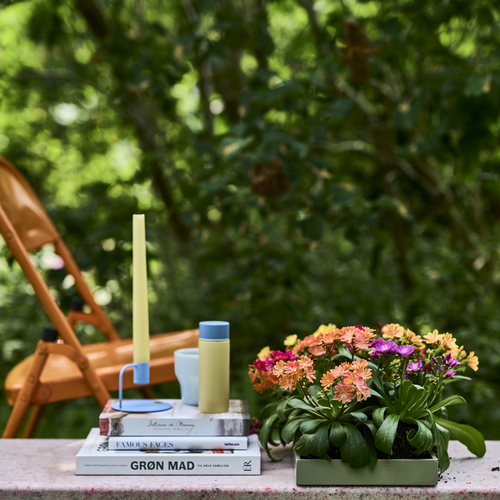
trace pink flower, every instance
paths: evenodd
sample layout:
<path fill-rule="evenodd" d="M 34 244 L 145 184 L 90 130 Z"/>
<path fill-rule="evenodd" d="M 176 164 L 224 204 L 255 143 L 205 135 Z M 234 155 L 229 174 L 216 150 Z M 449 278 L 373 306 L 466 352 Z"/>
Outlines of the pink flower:
<path fill-rule="evenodd" d="M 335 388 L 335 392 L 334 399 L 339 401 L 344 404 L 349 402 L 353 400 L 355 394 L 355 390 L 352 385 L 348 386 L 340 382 Z"/>
<path fill-rule="evenodd" d="M 317 345 L 318 346 L 313 346 L 309 347 L 309 352 L 315 356 L 318 356 L 326 353 L 327 352 L 325 348 L 321 346 Z"/>

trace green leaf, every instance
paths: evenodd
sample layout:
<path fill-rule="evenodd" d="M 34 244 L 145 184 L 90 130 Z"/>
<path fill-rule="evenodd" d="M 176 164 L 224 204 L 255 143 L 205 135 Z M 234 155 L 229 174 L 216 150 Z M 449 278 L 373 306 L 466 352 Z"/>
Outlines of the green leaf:
<path fill-rule="evenodd" d="M 369 420 L 368 420 L 362 424 L 365 424 L 363 425 L 369 428 L 371 432 L 373 437 L 375 436 L 378 430 L 378 428 L 373 421 Z"/>
<path fill-rule="evenodd" d="M 309 448 L 312 455 L 322 458 L 326 455 L 330 447 L 330 443 L 328 435 L 328 425 L 321 425 L 317 430 L 312 436 L 311 440 L 309 442 Z"/>
<path fill-rule="evenodd" d="M 285 413 L 286 407 L 290 401 L 290 398 L 286 400 L 281 402 L 277 407 L 276 409 L 276 413 L 279 417 L 282 420 L 286 420 L 287 417 L 286 417 Z"/>
<path fill-rule="evenodd" d="M 303 410 L 316 414 L 318 414 L 311 405 L 307 404 L 304 400 L 297 398 L 293 399 L 288 400 L 288 405 L 294 408 L 302 409 Z"/>
<path fill-rule="evenodd" d="M 400 416 L 395 414 L 391 414 L 385 419 L 380 427 L 377 432 L 375 439 L 375 443 L 376 447 L 387 454 L 392 455 L 392 449 L 393 443 L 395 438 Z"/>
<path fill-rule="evenodd" d="M 479 457 L 483 457 L 485 455 L 486 449 L 485 441 L 483 435 L 473 427 L 468 425 L 455 423 L 448 420 L 442 419 L 434 416 L 436 423 L 449 431 L 451 438 L 459 441 L 467 447 L 469 451 Z"/>
<path fill-rule="evenodd" d="M 300 429 L 302 433 L 307 434 L 311 434 L 315 432 L 318 428 L 320 426 L 325 423 L 324 420 L 317 419 L 311 420 L 310 419 L 303 421 L 304 422 L 300 425 Z"/>
<path fill-rule="evenodd" d="M 287 423 L 282 429 L 281 434 L 282 438 L 285 443 L 288 443 L 292 441 L 295 434 L 297 430 L 304 421 L 304 418 L 295 418 L 297 419 L 289 420 Z"/>
<path fill-rule="evenodd" d="M 351 412 L 350 415 L 355 418 L 359 421 L 361 422 L 365 422 L 367 419 L 367 415 L 361 412 Z"/>
<path fill-rule="evenodd" d="M 353 469 L 359 469 L 369 464 L 370 460 L 370 451 L 365 440 L 358 429 L 353 424 L 344 424 L 343 426 L 347 435 L 346 440 L 340 448 L 342 459 L 343 462 L 348 462 Z"/>
<path fill-rule="evenodd" d="M 453 395 L 439 402 L 433 406 L 428 409 L 433 413 L 443 407 L 455 404 L 459 404 L 463 403 L 466 407 L 467 405 L 466 400 L 462 397 L 457 395 Z"/>
<path fill-rule="evenodd" d="M 335 421 L 330 424 L 329 429 L 330 427 L 330 433 L 329 438 L 332 445 L 338 448 L 340 448 L 346 439 L 347 435 L 342 425 L 339 422 Z"/>
<path fill-rule="evenodd" d="M 450 434 L 448 430 L 438 424 L 437 423 L 438 439 L 437 452 L 438 462 L 438 466 L 442 475 L 449 467 L 450 463 L 450 459 L 448 453 L 448 447 L 450 436 Z"/>
<path fill-rule="evenodd" d="M 309 386 L 307 390 L 316 401 L 317 399 L 317 393 L 321 391 L 322 389 L 321 387 L 314 385 L 310 386 Z"/>
<path fill-rule="evenodd" d="M 388 396 L 381 390 L 377 391 L 372 388 L 370 388 L 370 395 L 376 397 L 378 401 L 382 404 L 383 404 L 389 408 L 392 408 L 392 402 Z"/>
<path fill-rule="evenodd" d="M 367 427 L 363 427 L 363 434 L 368 447 L 370 458 L 368 466 L 372 469 L 374 468 L 378 459 L 377 452 L 374 442 L 373 435 L 373 430 Z"/>
<path fill-rule="evenodd" d="M 419 454 L 424 452 L 428 450 L 432 447 L 433 441 L 433 437 L 432 433 L 426 425 L 418 420 L 411 419 L 412 423 L 418 426 L 417 430 L 413 429 L 408 433 L 406 438 L 409 444 L 417 449 L 413 453 Z"/>
<path fill-rule="evenodd" d="M 302 456 L 308 456 L 310 453 L 309 443 L 313 436 L 314 435 L 308 434 L 303 434 L 300 438 L 296 444 L 294 449 L 296 453 Z"/>
<path fill-rule="evenodd" d="M 384 420 L 384 414 L 387 409 L 386 407 L 381 407 L 383 408 L 378 408 L 372 412 L 372 418 L 376 426 L 379 427 L 381 426 Z"/>
<path fill-rule="evenodd" d="M 269 440 L 270 440 L 274 425 L 278 418 L 278 414 L 274 414 L 266 419 L 261 430 L 259 434 L 259 440 L 261 444 L 267 453 L 269 457 L 273 462 L 277 462 L 282 460 L 283 458 L 279 459 L 275 459 L 271 454 L 268 444 Z"/>
<path fill-rule="evenodd" d="M 404 380 L 400 385 L 398 391 L 398 400 L 401 404 L 405 404 L 407 401 L 408 396 L 408 392 L 413 385 L 411 381 L 409 380 Z"/>

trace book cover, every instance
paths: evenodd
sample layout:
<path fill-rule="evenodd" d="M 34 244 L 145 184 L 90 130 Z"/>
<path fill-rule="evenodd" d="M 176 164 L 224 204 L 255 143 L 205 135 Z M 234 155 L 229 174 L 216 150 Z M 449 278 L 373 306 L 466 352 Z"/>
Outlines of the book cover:
<path fill-rule="evenodd" d="M 172 408 L 166 411 L 151 413 L 129 413 L 113 410 L 110 406 L 118 400 L 109 400 L 99 418 L 100 434 L 110 436 L 197 436 L 247 436 L 250 432 L 250 420 L 249 409 L 247 401 L 237 400 L 230 400 L 229 411 L 225 413 L 207 414 L 199 412 L 198 407 L 194 406 L 184 405 L 181 400 L 160 400 L 171 404 Z"/>
<path fill-rule="evenodd" d="M 93 428 L 76 458 L 76 475 L 261 475 L 261 455 L 257 435 L 250 436 L 247 450 L 209 450 L 196 451 L 192 450 L 182 451 L 165 450 L 159 451 L 130 451 L 108 450 L 109 437 L 100 435 L 98 428 Z"/>
<path fill-rule="evenodd" d="M 110 436 L 107 447 L 111 450 L 239 450 L 246 450 L 248 447 L 248 437 L 244 436 L 181 436 L 159 437 L 143 436 L 139 437 L 117 436 Z"/>

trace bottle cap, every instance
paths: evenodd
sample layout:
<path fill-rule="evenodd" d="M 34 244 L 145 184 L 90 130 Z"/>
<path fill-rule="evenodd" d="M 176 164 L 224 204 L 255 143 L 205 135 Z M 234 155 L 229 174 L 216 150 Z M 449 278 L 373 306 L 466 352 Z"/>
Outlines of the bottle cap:
<path fill-rule="evenodd" d="M 199 338 L 203 340 L 222 340 L 229 339 L 229 323 L 225 321 L 203 321 L 199 323 Z"/>

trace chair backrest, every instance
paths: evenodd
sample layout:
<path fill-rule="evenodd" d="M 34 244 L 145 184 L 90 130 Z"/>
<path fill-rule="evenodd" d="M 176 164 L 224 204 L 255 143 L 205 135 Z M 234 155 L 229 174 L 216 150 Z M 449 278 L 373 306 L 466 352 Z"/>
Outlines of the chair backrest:
<path fill-rule="evenodd" d="M 76 312 L 72 311 L 68 317 L 72 329 L 77 320 L 93 324 L 104 333 L 108 340 L 118 340 L 119 336 L 103 310 L 96 302 L 76 263 L 30 185 L 18 170 L 4 158 L 0 156 L 0 232 L 9 246 L 14 257 L 19 263 L 54 325 L 59 330 L 56 322 L 60 320 L 51 316 L 54 312 L 51 298 L 48 288 L 40 283 L 41 277 L 32 263 L 28 261 L 25 253 L 40 248 L 49 243 L 53 244 L 56 252 L 63 260 L 66 270 L 75 280 L 75 286 L 84 302 L 90 307 L 91 313 Z M 14 233 L 20 245 L 15 244 L 11 241 L 14 235 L 10 233 Z M 47 310 L 48 305 L 52 313 Z"/>
<path fill-rule="evenodd" d="M 23 244 L 27 251 L 31 251 L 40 248 L 49 243 L 55 243 L 59 235 L 31 187 L 24 178 L 13 165 L 4 158 L 0 156 L 0 204 L 14 227 Z"/>

